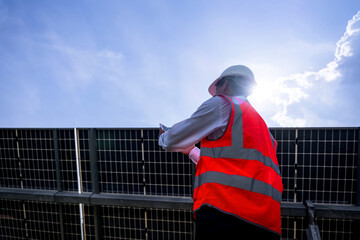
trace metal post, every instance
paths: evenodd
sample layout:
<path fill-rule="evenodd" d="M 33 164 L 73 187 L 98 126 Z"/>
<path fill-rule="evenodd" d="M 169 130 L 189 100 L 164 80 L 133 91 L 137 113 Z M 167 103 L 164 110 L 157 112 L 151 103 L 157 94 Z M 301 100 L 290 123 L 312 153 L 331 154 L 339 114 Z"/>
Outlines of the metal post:
<path fill-rule="evenodd" d="M 77 178 L 78 192 L 80 195 L 83 191 L 82 177 L 81 164 L 80 152 L 79 143 L 79 139 L 78 137 L 79 133 L 78 129 L 74 128 L 74 138 L 75 150 L 76 162 L 77 174 Z"/>
<path fill-rule="evenodd" d="M 309 200 L 306 200 L 304 203 L 307 209 L 307 217 L 308 227 L 310 228 L 306 229 L 307 240 L 321 240 L 320 232 L 318 227 L 315 223 L 315 207 L 313 203 Z"/>
<path fill-rule="evenodd" d="M 82 181 L 81 164 L 80 153 L 78 133 L 79 133 L 77 128 L 74 128 L 74 132 L 75 150 L 76 159 L 77 173 L 78 193 L 81 194 L 82 192 L 82 185 L 83 187 Z M 84 210 L 84 205 L 81 203 L 79 204 L 80 222 L 81 236 L 82 240 L 85 240 L 86 233 L 85 230 Z"/>

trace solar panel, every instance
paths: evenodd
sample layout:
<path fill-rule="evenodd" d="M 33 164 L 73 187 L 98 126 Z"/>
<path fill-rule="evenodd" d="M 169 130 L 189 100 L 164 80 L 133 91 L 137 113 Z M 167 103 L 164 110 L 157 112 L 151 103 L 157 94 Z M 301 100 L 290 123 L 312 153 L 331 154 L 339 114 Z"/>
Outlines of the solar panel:
<path fill-rule="evenodd" d="M 58 131 L 58 141 L 61 175 L 62 189 L 65 191 L 78 191 L 77 180 L 76 155 L 75 157 L 75 144 L 74 129 L 62 129 Z"/>
<path fill-rule="evenodd" d="M 64 235 L 64 239 L 81 239 L 81 231 L 80 222 L 79 205 L 77 204 L 62 204 L 58 206 L 61 207 L 61 212 L 63 231 Z"/>
<path fill-rule="evenodd" d="M 49 190 L 58 190 L 60 182 L 62 191 L 78 192 L 78 180 L 84 192 L 93 192 L 94 176 L 98 177 L 100 193 L 136 195 L 148 195 L 160 197 L 192 197 L 194 166 L 185 154 L 164 152 L 158 145 L 158 129 L 95 129 L 95 150 L 98 170 L 92 168 L 92 133 L 94 129 L 31 129 L 0 129 L 0 187 L 8 189 L 15 188 Z M 0 203 L 0 239 L 70 239 L 74 238 L 95 239 L 98 234 L 106 239 L 192 239 L 193 229 L 192 213 L 188 210 L 116 206 L 95 206 L 73 202 L 65 203 L 3 199 Z M 332 204 L 352 206 L 357 203 L 356 195 L 359 149 L 359 128 L 273 128 L 269 129 L 279 144 L 277 153 L 284 186 L 282 201 L 287 202 L 296 202 L 301 203 L 306 199 L 318 204 Z M 338 219 L 316 218 L 323 239 L 351 239 L 355 237 L 358 222 L 350 219 Z M 307 225 L 304 217 L 282 216 L 282 235 L 284 239 L 305 239 Z M 77 174 L 77 157 L 79 162 L 79 180 Z M 83 220 L 85 228 L 80 228 Z"/>
<path fill-rule="evenodd" d="M 99 166 L 99 179 L 101 192 L 130 194 L 151 195 L 180 196 L 191 196 L 192 188 L 192 165 L 188 157 L 178 153 L 170 153 L 164 152 L 158 145 L 157 140 L 158 130 L 147 130 L 136 129 L 130 130 L 111 130 L 103 129 L 97 131 L 97 146 Z"/>
<path fill-rule="evenodd" d="M 145 220 L 144 209 L 140 208 L 120 207 L 110 206 L 101 206 L 101 223 L 102 221 L 101 231 L 103 239 L 145 239 Z"/>
<path fill-rule="evenodd" d="M 298 145 L 297 186 L 297 201 L 302 203 L 305 199 L 318 203 L 349 204 L 356 204 L 356 178 L 358 146 L 358 130 L 352 129 L 299 129 Z"/>
<path fill-rule="evenodd" d="M 88 129 L 80 129 L 78 130 L 79 134 L 78 138 L 79 146 L 79 153 L 81 166 L 82 186 L 82 190 L 85 192 L 90 192 L 92 191 L 91 172 L 90 160 L 89 131 Z"/>
<path fill-rule="evenodd" d="M 107 193 L 138 194 L 144 194 L 143 173 L 143 166 L 141 149 L 141 134 L 140 130 L 111 130 L 103 129 L 97 131 L 97 145 L 99 168 L 99 177 L 100 191 Z"/>
<path fill-rule="evenodd" d="M 18 151 L 18 147 L 16 139 L 17 139 L 16 134 L 16 130 L 10 129 L 4 129 L 0 131 L 0 187 L 17 188 L 21 188 L 21 184 L 20 175 L 19 165 L 20 161 Z"/>
<path fill-rule="evenodd" d="M 284 186 L 283 196 L 282 200 L 290 202 L 302 202 L 305 200 L 310 200 L 316 203 L 355 204 L 356 200 L 356 178 L 358 150 L 358 129 L 354 128 L 343 129 L 339 128 L 329 129 L 314 129 L 307 128 L 303 129 L 271 129 L 272 134 L 278 143 L 278 149 L 277 154 Z"/>
<path fill-rule="evenodd" d="M 6 200 L 0 199 L 0 239 L 26 239 L 26 228 L 24 218 L 25 218 L 24 213 L 24 207 L 22 201 L 10 200 Z"/>
<path fill-rule="evenodd" d="M 30 201 L 28 202 L 24 202 L 25 227 L 26 231 L 26 235 L 28 239 L 61 239 L 61 235 L 60 218 L 58 212 L 57 204 L 53 203 L 35 202 Z"/>
<path fill-rule="evenodd" d="M 295 159 L 296 153 L 295 155 L 296 141 L 296 131 L 293 129 L 270 129 L 273 136 L 276 140 L 278 144 L 277 151 L 277 156 L 283 183 L 283 188 L 282 201 L 291 202 L 295 202 Z"/>
<path fill-rule="evenodd" d="M 148 239 L 165 240 L 169 239 L 180 240 L 193 239 L 193 222 L 192 211 L 188 211 L 169 209 L 149 209 L 147 212 Z"/>
<path fill-rule="evenodd" d="M 63 239 L 81 239 L 81 234 L 79 208 L 79 204 L 59 204 L 43 202 L 10 200 L 4 200 L 0 199 L 0 239 Z M 86 221 L 88 225 L 88 237 L 85 239 L 91 239 L 93 226 L 92 221 L 93 217 L 90 212 L 86 212 Z"/>
<path fill-rule="evenodd" d="M 355 231 L 356 221 L 348 219 L 338 219 L 320 218 L 316 218 L 316 223 L 318 226 L 320 231 L 321 239 L 333 239 L 342 240 L 355 239 Z M 282 216 L 282 227 L 281 225 L 282 233 L 282 239 L 307 239 L 306 234 L 306 230 L 308 227 L 305 218 L 301 217 L 294 217 Z"/>
<path fill-rule="evenodd" d="M 323 239 L 333 239 L 340 240 L 357 239 L 354 233 L 356 224 L 354 220 L 344 219 L 333 219 L 317 218 L 316 221 L 320 231 L 322 240 Z"/>
<path fill-rule="evenodd" d="M 146 191 L 147 195 L 183 196 L 187 197 L 191 197 L 192 191 L 192 181 L 193 166 L 188 157 L 180 153 L 174 153 L 166 152 L 159 147 L 157 138 L 158 134 L 158 130 L 143 130 L 144 148 L 145 177 Z"/>
<path fill-rule="evenodd" d="M 84 208 L 84 222 L 85 228 L 84 239 L 91 240 L 96 239 L 95 224 L 94 219 L 94 215 L 95 207 L 91 205 L 85 205 Z"/>
<path fill-rule="evenodd" d="M 56 165 L 54 155 L 54 150 L 52 134 L 52 130 L 45 130 L 23 129 L 21 130 L 16 130 L 18 147 L 20 177 L 23 188 L 34 189 L 55 190 L 57 189 L 56 170 Z"/>
<path fill-rule="evenodd" d="M 281 219 L 281 227 L 282 239 L 306 239 L 306 230 L 307 226 L 305 226 L 305 221 L 303 217 L 296 217 L 282 216 Z"/>

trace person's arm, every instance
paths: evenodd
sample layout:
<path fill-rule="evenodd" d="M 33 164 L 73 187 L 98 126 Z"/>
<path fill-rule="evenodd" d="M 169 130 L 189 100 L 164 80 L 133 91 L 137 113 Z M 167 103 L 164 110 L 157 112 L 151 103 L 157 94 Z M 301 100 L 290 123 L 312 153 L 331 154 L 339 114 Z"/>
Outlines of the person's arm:
<path fill-rule="evenodd" d="M 223 130 L 227 124 L 230 111 L 229 104 L 226 100 L 218 96 L 216 96 L 203 103 L 191 117 L 174 125 L 166 132 L 160 135 L 159 140 L 159 145 L 163 147 L 163 149 L 173 152 L 183 152 L 189 149 L 197 143 L 202 139 L 213 133 L 218 130 Z M 190 149 L 198 152 L 198 150 Z M 188 153 L 191 154 L 191 151 Z"/>

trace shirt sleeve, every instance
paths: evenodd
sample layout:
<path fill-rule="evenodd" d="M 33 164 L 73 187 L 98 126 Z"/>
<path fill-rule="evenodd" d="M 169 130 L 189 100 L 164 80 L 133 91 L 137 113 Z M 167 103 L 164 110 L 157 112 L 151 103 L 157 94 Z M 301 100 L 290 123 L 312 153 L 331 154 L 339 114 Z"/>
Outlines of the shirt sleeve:
<path fill-rule="evenodd" d="M 191 117 L 172 126 L 170 130 L 161 135 L 159 139 L 159 144 L 164 149 L 171 152 L 178 152 L 189 148 L 199 142 L 201 139 L 219 131 L 223 132 L 227 125 L 230 112 L 230 103 L 221 97 L 215 96 L 203 103 Z"/>

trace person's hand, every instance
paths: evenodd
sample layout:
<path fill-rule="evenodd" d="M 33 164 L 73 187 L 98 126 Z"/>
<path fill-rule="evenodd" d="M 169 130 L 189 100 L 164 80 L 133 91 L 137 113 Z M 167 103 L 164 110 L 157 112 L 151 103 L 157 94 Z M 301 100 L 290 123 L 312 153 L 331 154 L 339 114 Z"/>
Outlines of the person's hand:
<path fill-rule="evenodd" d="M 194 145 L 189 148 L 185 150 L 181 151 L 180 152 L 186 155 L 190 155 L 189 154 L 191 151 L 195 146 Z"/>

